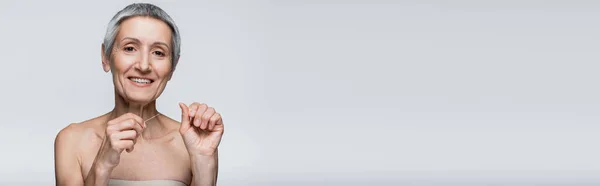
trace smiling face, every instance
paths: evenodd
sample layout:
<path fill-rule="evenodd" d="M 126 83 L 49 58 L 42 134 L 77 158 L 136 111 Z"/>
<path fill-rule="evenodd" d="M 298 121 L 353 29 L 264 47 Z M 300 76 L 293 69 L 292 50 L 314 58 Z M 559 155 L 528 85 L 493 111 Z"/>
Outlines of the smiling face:
<path fill-rule="evenodd" d="M 120 24 L 120 28 L 116 36 L 111 57 L 107 58 L 102 53 L 102 61 L 103 67 L 106 72 L 111 71 L 116 92 L 128 102 L 140 104 L 146 104 L 155 100 L 163 91 L 172 74 L 171 54 L 172 54 L 171 38 L 172 32 L 169 26 L 160 20 L 149 17 L 133 17 L 125 20 Z"/>

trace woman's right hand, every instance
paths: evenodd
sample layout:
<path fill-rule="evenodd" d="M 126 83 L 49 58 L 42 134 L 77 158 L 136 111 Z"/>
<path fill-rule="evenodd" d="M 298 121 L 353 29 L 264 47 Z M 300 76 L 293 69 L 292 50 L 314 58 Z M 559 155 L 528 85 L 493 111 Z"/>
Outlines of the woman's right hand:
<path fill-rule="evenodd" d="M 134 114 L 130 113 L 126 113 L 118 117 L 107 122 L 103 144 L 98 154 L 97 160 L 107 169 L 112 169 L 118 165 L 120 161 L 120 156 L 124 149 L 128 152 L 133 151 L 136 140 L 138 136 L 142 134 L 142 131 L 145 127 L 142 118 Z"/>

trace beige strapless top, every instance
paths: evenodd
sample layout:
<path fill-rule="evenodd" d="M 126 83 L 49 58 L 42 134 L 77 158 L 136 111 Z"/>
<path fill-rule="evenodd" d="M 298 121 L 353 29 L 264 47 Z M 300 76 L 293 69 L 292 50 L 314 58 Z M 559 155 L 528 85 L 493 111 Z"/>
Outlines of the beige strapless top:
<path fill-rule="evenodd" d="M 179 181 L 171 180 L 152 180 L 136 181 L 122 180 L 114 179 L 110 179 L 108 185 L 111 186 L 186 186 L 188 185 L 184 183 Z"/>

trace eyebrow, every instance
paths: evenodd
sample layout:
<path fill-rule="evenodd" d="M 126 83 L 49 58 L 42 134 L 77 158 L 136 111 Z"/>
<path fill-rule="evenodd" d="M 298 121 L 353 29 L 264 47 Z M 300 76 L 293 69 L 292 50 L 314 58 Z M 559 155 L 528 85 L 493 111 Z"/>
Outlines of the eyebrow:
<path fill-rule="evenodd" d="M 168 49 L 170 49 L 168 45 L 166 43 L 162 42 L 154 42 L 153 45 L 163 45 Z"/>
<path fill-rule="evenodd" d="M 141 41 L 139 39 L 130 37 L 126 37 L 122 39 L 121 42 L 128 39 L 131 40 L 132 40 L 137 43 L 141 43 Z M 163 42 L 154 42 L 153 45 L 163 45 L 168 49 L 170 49 L 168 44 L 167 44 Z"/>

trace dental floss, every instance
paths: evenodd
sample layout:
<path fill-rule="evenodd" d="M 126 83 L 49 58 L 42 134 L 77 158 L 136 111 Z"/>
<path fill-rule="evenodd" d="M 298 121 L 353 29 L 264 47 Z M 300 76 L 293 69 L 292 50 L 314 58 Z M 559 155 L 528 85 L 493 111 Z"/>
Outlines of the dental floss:
<path fill-rule="evenodd" d="M 161 114 L 159 113 L 155 115 L 144 121 L 144 124 L 146 124 L 146 122 L 150 120 L 159 115 Z"/>
<path fill-rule="evenodd" d="M 150 120 L 159 115 L 161 114 L 159 113 L 157 113 L 157 114 L 147 119 L 143 122 L 144 124 L 144 126 L 146 126 L 146 122 Z M 141 116 L 139 116 L 143 118 L 143 106 L 144 108 L 143 104 L 140 108 L 140 114 Z"/>

